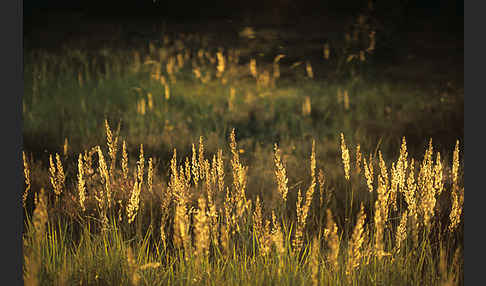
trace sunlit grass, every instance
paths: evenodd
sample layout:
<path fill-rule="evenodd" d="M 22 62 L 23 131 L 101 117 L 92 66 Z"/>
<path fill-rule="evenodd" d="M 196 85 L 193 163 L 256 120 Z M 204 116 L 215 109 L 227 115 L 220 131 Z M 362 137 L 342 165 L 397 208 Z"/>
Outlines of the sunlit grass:
<path fill-rule="evenodd" d="M 311 62 L 304 55 L 296 62 L 273 50 L 273 43 L 265 43 L 265 54 L 259 57 L 260 44 L 240 49 L 207 45 L 207 38 L 188 34 L 172 38 L 167 35 L 137 48 L 106 47 L 99 50 L 64 49 L 58 54 L 33 50 L 25 55 L 23 113 L 25 191 L 23 196 L 26 230 L 23 236 L 26 284 L 33 285 L 165 285 L 170 284 L 283 285 L 450 285 L 463 284 L 463 161 L 456 140 L 462 138 L 460 131 L 463 94 L 426 90 L 389 81 L 378 82 L 365 72 L 373 69 L 359 51 L 367 47 L 366 58 L 371 57 L 370 41 L 344 46 L 338 58 L 324 48 L 322 62 Z M 322 65 L 331 65 L 338 77 L 320 73 Z M 424 153 L 432 136 L 434 149 Z"/>
<path fill-rule="evenodd" d="M 343 162 L 353 162 L 334 169 L 339 177 L 328 174 L 328 164 L 315 161 L 320 156 L 313 145 L 308 161 L 299 163 L 309 165 L 308 173 L 295 184 L 295 177 L 285 181 L 286 175 L 279 170 L 294 171 L 285 151 L 273 150 L 283 158 L 283 166 L 275 163 L 264 176 L 273 182 L 262 189 L 253 188 L 253 174 L 244 163 L 247 157 L 236 140 L 235 133 L 231 133 L 229 146 L 213 155 L 206 151 L 203 139 L 193 147 L 193 154 L 181 159 L 174 149 L 168 177 L 152 167 L 153 159 L 140 148 L 137 162 L 129 162 L 128 178 L 122 168 L 125 163 L 118 163 L 114 169 L 110 167 L 120 150 L 109 142 L 122 139 L 107 126 L 108 148 L 97 146 L 81 155 L 76 166 L 69 165 L 69 156 L 60 161 L 49 176 L 59 190 L 55 193 L 48 184 L 39 189 L 28 187 L 25 197 L 27 227 L 24 235 L 25 277 L 30 285 L 72 282 L 91 285 L 118 284 L 143 285 L 174 284 L 256 284 L 281 283 L 292 286 L 296 283 L 328 285 L 374 285 L 378 283 L 400 285 L 446 285 L 463 283 L 462 256 L 462 206 L 464 195 L 462 158 L 458 141 L 451 162 L 443 161 L 431 144 L 422 159 L 409 158 L 405 138 L 401 145 L 398 159 L 384 161 L 372 156 L 364 168 L 373 168 L 371 193 L 366 183 L 368 175 L 358 169 L 355 156 L 343 156 Z M 25 164 L 26 175 L 33 186 L 39 186 L 38 171 L 28 159 Z M 57 174 L 64 168 L 71 171 L 64 185 Z M 351 145 L 342 140 L 340 153 L 346 154 Z M 278 189 L 284 186 L 289 188 L 288 199 Z M 102 155 L 106 149 L 112 150 L 110 156 Z M 369 153 L 363 150 L 364 158 Z"/>
<path fill-rule="evenodd" d="M 238 60 L 238 50 L 214 51 L 184 46 L 179 42 L 182 51 L 177 51 L 174 44 L 160 47 L 150 44 L 148 50 L 103 50 L 88 53 L 77 50 L 66 50 L 61 56 L 44 52 L 33 52 L 26 56 L 24 73 L 25 79 L 23 104 L 24 132 L 26 144 L 36 144 L 35 148 L 55 149 L 69 136 L 73 150 L 79 151 L 90 144 L 85 140 L 102 138 L 102 118 L 123 122 L 123 130 L 132 148 L 141 143 L 149 144 L 154 141 L 169 143 L 170 147 L 188 148 L 193 140 L 200 136 L 215 133 L 220 139 L 233 127 L 237 127 L 243 139 L 249 137 L 270 145 L 275 141 L 304 138 L 309 134 L 321 137 L 328 137 L 340 131 L 354 134 L 366 145 L 364 134 L 376 137 L 383 137 L 380 147 L 387 148 L 386 139 L 406 135 L 419 137 L 425 145 L 426 138 L 436 134 L 430 130 L 435 128 L 443 134 L 453 120 L 460 116 L 463 97 L 452 94 L 431 95 L 429 90 L 423 90 L 390 82 L 375 82 L 358 77 L 336 82 L 319 80 L 323 75 L 315 74 L 313 80 L 306 75 L 306 65 L 294 66 L 290 63 L 282 64 L 285 59 L 275 55 L 276 62 L 268 63 L 257 61 L 253 71 L 248 64 Z M 171 144 L 172 132 L 186 135 L 175 144 Z M 39 142 L 40 133 L 46 138 L 45 142 Z M 449 136 L 447 143 L 453 144 L 454 137 Z M 151 141 L 145 137 L 157 136 Z M 279 75 L 274 73 L 278 65 Z"/>

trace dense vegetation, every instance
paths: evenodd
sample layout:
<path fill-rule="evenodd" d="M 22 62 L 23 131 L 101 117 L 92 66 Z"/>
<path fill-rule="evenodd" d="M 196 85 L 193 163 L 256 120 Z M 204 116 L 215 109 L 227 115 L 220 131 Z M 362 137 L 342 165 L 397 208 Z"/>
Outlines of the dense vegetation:
<path fill-rule="evenodd" d="M 91 39 L 53 51 L 25 50 L 23 113 L 25 190 L 22 197 L 25 214 L 24 253 L 24 277 L 27 285 L 220 285 L 463 285 L 463 162 L 461 148 L 463 137 L 463 92 L 452 83 L 429 87 L 380 78 L 376 53 L 386 50 L 388 43 L 365 10 L 342 34 L 318 43 L 319 55 L 299 55 L 300 49 L 286 45 L 287 39 L 278 30 L 244 27 L 232 38 L 219 39 L 196 33 L 172 33 L 167 29 L 154 40 L 122 45 L 117 41 L 95 48 L 87 48 Z"/>

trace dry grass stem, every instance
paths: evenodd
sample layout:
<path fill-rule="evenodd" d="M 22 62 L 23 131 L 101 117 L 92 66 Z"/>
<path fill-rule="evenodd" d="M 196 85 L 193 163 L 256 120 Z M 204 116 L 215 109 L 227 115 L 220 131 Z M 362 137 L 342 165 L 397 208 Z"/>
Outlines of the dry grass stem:
<path fill-rule="evenodd" d="M 311 277 L 312 285 L 315 286 L 319 285 L 319 269 L 320 245 L 318 237 L 314 237 L 312 241 L 309 265 L 311 270 Z"/>

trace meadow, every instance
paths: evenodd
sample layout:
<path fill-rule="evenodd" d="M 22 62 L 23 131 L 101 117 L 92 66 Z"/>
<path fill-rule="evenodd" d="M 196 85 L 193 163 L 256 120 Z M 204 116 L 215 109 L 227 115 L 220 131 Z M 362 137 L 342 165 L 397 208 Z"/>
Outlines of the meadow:
<path fill-rule="evenodd" d="M 429 87 L 380 78 L 376 57 L 386 44 L 366 18 L 358 17 L 348 32 L 330 40 L 313 44 L 318 53 L 308 54 L 288 43 L 276 30 L 260 31 L 249 26 L 224 41 L 196 33 L 173 33 L 165 29 L 153 40 L 140 41 L 136 44 L 105 43 L 102 47 L 88 48 L 90 40 L 53 51 L 36 49 L 24 51 L 23 154 L 25 185 L 22 196 L 24 212 L 24 277 L 26 285 L 449 285 L 463 285 L 464 182 L 463 177 L 463 93 L 451 83 Z"/>

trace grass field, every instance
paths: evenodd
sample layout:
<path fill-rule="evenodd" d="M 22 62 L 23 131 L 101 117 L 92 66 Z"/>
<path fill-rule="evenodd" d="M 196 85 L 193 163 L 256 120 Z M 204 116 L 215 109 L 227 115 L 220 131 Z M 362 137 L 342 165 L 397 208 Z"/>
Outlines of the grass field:
<path fill-rule="evenodd" d="M 25 188 L 22 199 L 25 214 L 24 253 L 24 277 L 27 285 L 444 285 L 463 285 L 463 166 L 463 90 L 452 81 L 440 78 L 439 84 L 415 84 L 383 77 L 376 54 L 381 51 L 383 38 L 372 39 L 368 25 L 355 25 L 358 36 L 313 43 L 308 53 L 293 46 L 275 30 L 244 29 L 224 41 L 203 34 L 162 32 L 156 40 L 141 41 L 138 45 L 111 43 L 88 49 L 89 40 L 55 50 L 29 49 L 24 52 L 24 76 L 23 119 Z"/>

